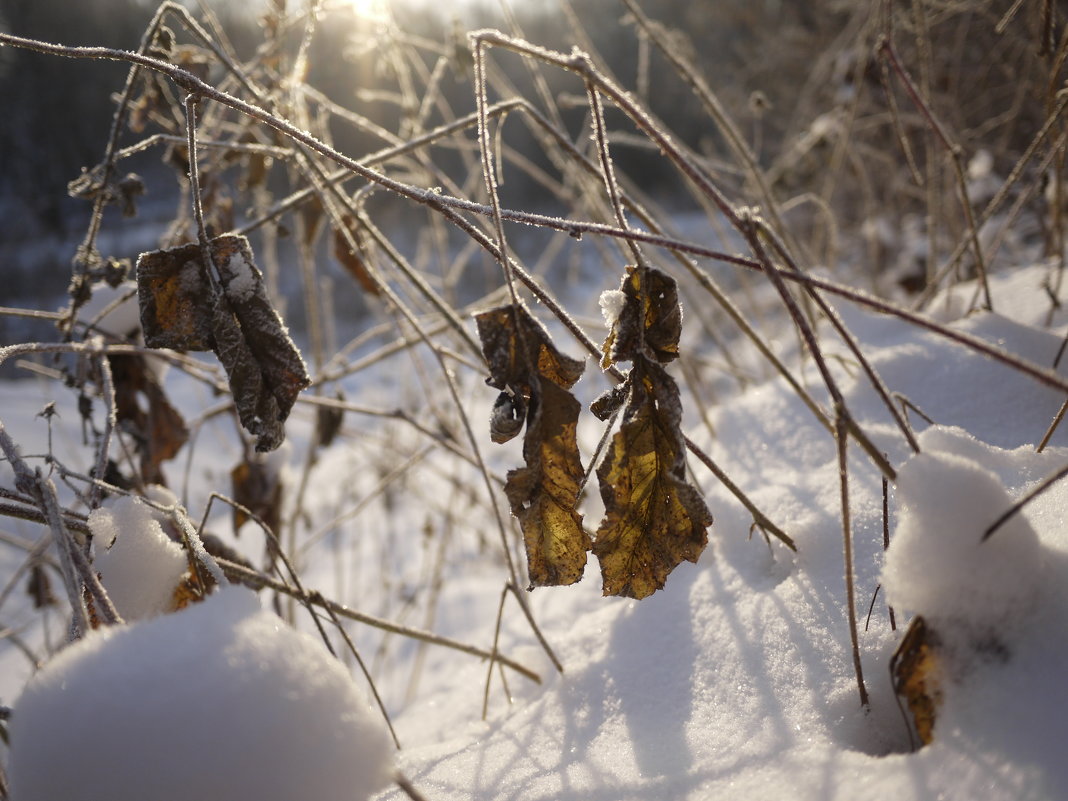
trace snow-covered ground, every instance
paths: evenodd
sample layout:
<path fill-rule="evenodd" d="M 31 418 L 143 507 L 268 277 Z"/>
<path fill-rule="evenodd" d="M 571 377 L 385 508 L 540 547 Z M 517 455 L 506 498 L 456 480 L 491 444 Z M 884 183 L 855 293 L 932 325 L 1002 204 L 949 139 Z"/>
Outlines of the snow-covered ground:
<path fill-rule="evenodd" d="M 1060 394 L 947 340 L 892 319 L 873 316 L 841 303 L 840 310 L 885 382 L 935 422 L 910 414 L 923 453 L 915 456 L 842 346 L 834 363 L 853 413 L 900 473 L 889 495 L 891 546 L 884 558 L 881 473 L 850 443 L 850 490 L 862 662 L 871 709 L 861 707 L 851 656 L 846 606 L 837 454 L 834 441 L 783 381 L 769 380 L 710 410 L 707 426 L 693 419 L 687 433 L 714 457 L 762 510 L 797 542 L 797 555 L 753 532 L 749 513 L 698 464 L 693 470 L 716 519 L 700 563 L 679 566 L 662 591 L 640 602 L 601 596 L 594 560 L 583 581 L 573 587 L 538 589 L 528 596 L 538 623 L 565 669 L 555 672 L 512 600 L 507 601 L 500 643 L 501 652 L 541 673 L 541 684 L 493 673 L 486 721 L 481 718 L 485 662 L 352 627 L 380 682 L 402 745 L 396 763 L 427 799 L 617 800 L 660 799 L 1049 799 L 1068 799 L 1068 688 L 1068 642 L 1063 621 L 1068 617 L 1068 483 L 1055 484 L 983 543 L 983 531 L 1012 503 L 1068 463 L 1068 431 L 1059 431 L 1041 454 L 1035 446 L 1064 399 Z M 505 575 L 495 532 L 472 538 L 470 521 L 488 521 L 485 499 L 439 451 L 421 457 L 390 424 L 349 414 L 345 426 L 366 431 L 327 450 L 311 474 L 305 505 L 320 528 L 299 559 L 305 583 L 356 608 L 489 647 Z M 1046 328 L 1045 270 L 1035 267 L 1000 276 L 992 286 L 996 311 L 955 319 L 953 299 L 935 304 L 943 321 L 1041 365 L 1051 365 L 1063 332 L 1063 314 Z M 891 688 L 890 661 L 912 615 L 921 613 L 934 633 L 940 693 L 931 745 L 911 753 L 909 726 Z M 232 430 L 212 419 L 198 437 L 196 464 L 210 466 L 181 492 L 195 518 L 235 461 Z M 0 385 L 0 417 L 29 455 L 45 449 L 45 422 L 32 419 L 43 399 L 23 383 Z M 515 463 L 518 451 L 490 445 L 483 422 L 492 394 L 472 379 L 468 386 L 482 447 L 499 471 Z M 31 671 L 23 654 L 0 647 L 0 699 L 19 715 L 17 692 Z M 381 477 L 410 456 L 418 477 L 393 483 L 379 499 L 382 507 L 327 526 L 375 489 Z M 309 420 L 296 414 L 286 470 L 301 470 Z M 74 409 L 61 405 L 66 422 L 55 448 L 79 450 Z M 360 403 L 406 404 L 385 381 L 379 391 L 363 385 Z M 207 390 L 193 386 L 178 404 L 192 410 L 210 405 Z M 9 600 L 3 626 L 29 625 L 34 617 Z M 24 559 L 23 551 L 4 547 L 0 569 L 10 574 Z M 24 540 L 41 535 L 31 524 L 4 524 Z M 886 582 L 865 627 L 866 609 L 881 578 Z M 587 459 L 599 431 L 582 432 Z M 243 534 L 239 544 L 258 556 L 253 535 Z M 210 736 L 210 732 L 178 730 L 173 738 Z M 890 628 L 886 600 L 895 605 L 897 631 Z M 384 450 L 392 460 L 369 470 Z M 405 588 L 421 600 L 404 605 Z M 805 371 L 816 395 L 816 371 Z M 405 798 L 396 788 L 381 799 Z"/>

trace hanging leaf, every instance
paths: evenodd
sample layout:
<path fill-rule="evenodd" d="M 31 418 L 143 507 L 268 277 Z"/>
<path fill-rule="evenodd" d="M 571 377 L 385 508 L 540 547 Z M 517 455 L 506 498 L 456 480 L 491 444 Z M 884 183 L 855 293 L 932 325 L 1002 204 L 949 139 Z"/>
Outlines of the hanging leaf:
<path fill-rule="evenodd" d="M 682 318 L 676 283 L 670 276 L 656 269 L 627 266 L 627 274 L 623 280 L 618 295 L 602 299 L 602 306 L 612 318 L 610 332 L 603 345 L 602 367 L 606 368 L 620 361 L 634 361 L 639 355 L 665 364 L 678 357 Z"/>
<path fill-rule="evenodd" d="M 50 606 L 54 606 L 58 604 L 51 588 L 51 582 L 43 565 L 39 563 L 34 563 L 30 570 L 29 578 L 27 583 L 26 590 L 33 602 L 34 609 L 39 609 Z"/>
<path fill-rule="evenodd" d="M 915 616 L 890 661 L 891 676 L 895 693 L 906 702 L 917 734 L 924 745 L 932 743 L 937 711 L 942 699 L 939 677 L 941 670 L 939 652 L 940 641 L 936 633 L 928 627 L 923 616 Z"/>
<path fill-rule="evenodd" d="M 137 262 L 138 295 L 143 332 L 147 347 L 192 351 L 206 351 L 214 348 L 210 310 L 212 306 L 206 301 L 212 297 L 213 290 L 204 274 L 200 247 L 195 243 L 174 248 L 141 254 Z"/>
<path fill-rule="evenodd" d="M 280 471 L 265 463 L 261 457 L 252 457 L 244 460 L 231 470 L 232 492 L 233 499 L 262 521 L 273 532 L 278 533 L 280 529 L 283 491 Z M 244 510 L 233 507 L 233 524 L 235 536 L 250 518 Z"/>
<path fill-rule="evenodd" d="M 140 483 L 167 485 L 161 467 L 163 462 L 175 457 L 188 440 L 189 432 L 183 417 L 169 401 L 155 373 L 148 368 L 145 357 L 138 354 L 114 354 L 109 357 L 115 394 L 116 422 L 131 436 L 140 457 Z"/>
<path fill-rule="evenodd" d="M 606 515 L 597 532 L 592 551 L 600 561 L 604 594 L 642 599 L 664 586 L 667 576 L 683 560 L 696 562 L 707 543 L 707 530 L 713 519 L 698 491 L 685 481 L 685 444 L 680 430 L 681 410 L 677 385 L 659 365 L 640 359 L 628 378 L 630 393 L 622 424 L 597 472 Z"/>
<path fill-rule="evenodd" d="M 582 407 L 570 392 L 549 381 L 541 383 L 524 442 L 525 466 L 508 472 L 505 490 L 513 513 L 519 520 L 526 546 L 530 587 L 568 585 L 582 579 L 591 539 L 582 526 L 582 517 L 576 510 L 583 473 L 576 437 L 577 420 Z"/>
<path fill-rule="evenodd" d="M 368 248 L 362 236 L 356 219 L 350 213 L 343 216 L 345 231 L 336 227 L 333 232 L 333 253 L 335 258 L 366 293 L 376 296 L 382 294 L 368 267 L 369 255 Z M 345 234 L 346 230 L 355 244 L 354 248 L 349 244 L 349 240 Z"/>
<path fill-rule="evenodd" d="M 284 424 L 299 392 L 310 384 L 306 367 L 284 324 L 267 297 L 261 274 L 254 262 L 248 239 L 238 235 L 223 235 L 209 242 L 221 292 L 217 291 L 201 265 L 198 246 L 190 245 L 141 255 L 138 260 L 138 288 L 143 330 L 148 346 L 214 350 L 225 369 L 241 423 L 257 440 L 257 451 L 275 450 L 284 438 Z"/>
<path fill-rule="evenodd" d="M 344 418 L 344 409 L 337 406 L 320 405 L 316 407 L 316 423 L 315 434 L 317 444 L 321 447 L 328 447 L 334 440 L 341 430 Z M 341 389 L 335 391 L 334 399 L 344 402 L 345 396 Z"/>
<path fill-rule="evenodd" d="M 521 523 L 527 555 L 530 587 L 565 585 L 581 580 L 591 542 L 576 508 L 583 472 L 575 434 L 581 406 L 569 391 L 584 371 L 584 362 L 562 355 L 554 346 L 547 331 L 520 305 L 507 305 L 476 315 L 480 340 L 491 374 L 486 383 L 502 390 L 491 416 L 491 437 L 501 444 L 518 434 L 526 420 L 523 454 L 526 466 L 509 472 L 505 489 L 513 513 Z"/>

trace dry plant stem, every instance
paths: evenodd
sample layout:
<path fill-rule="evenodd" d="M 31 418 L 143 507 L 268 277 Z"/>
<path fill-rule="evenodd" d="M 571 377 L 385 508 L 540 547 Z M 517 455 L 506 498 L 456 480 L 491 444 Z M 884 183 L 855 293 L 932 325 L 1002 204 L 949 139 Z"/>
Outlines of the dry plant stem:
<path fill-rule="evenodd" d="M 746 173 L 756 186 L 767 213 L 778 231 L 789 232 L 788 227 L 784 223 L 776 200 L 755 155 L 712 89 L 692 65 L 683 59 L 680 48 L 671 44 L 666 38 L 662 27 L 652 23 L 635 0 L 621 0 L 644 34 L 646 39 L 651 40 L 691 89 L 726 140 L 735 157 L 742 163 Z"/>
<path fill-rule="evenodd" d="M 981 542 L 987 541 L 1003 525 L 1033 500 L 1043 494 L 1058 482 L 1068 476 L 1068 464 L 1044 480 L 1037 486 L 1015 503 L 992 523 L 984 532 L 981 538 Z"/>
<path fill-rule="evenodd" d="M 0 448 L 15 473 L 16 488 L 31 498 L 39 508 L 52 533 L 58 551 L 62 577 L 74 618 L 74 623 L 78 633 L 83 636 L 91 628 L 82 593 L 82 586 L 74 560 L 74 552 L 80 552 L 59 511 L 59 505 L 55 498 L 55 487 L 51 480 L 41 475 L 39 471 L 32 471 L 20 455 L 18 448 L 0 420 Z M 48 500 L 49 494 L 52 502 Z"/>
<path fill-rule="evenodd" d="M 847 416 L 843 407 L 836 404 L 836 439 L 838 452 L 843 540 L 848 617 L 853 661 L 861 705 L 868 709 L 869 700 L 863 676 L 859 645 L 855 596 L 851 523 L 848 482 L 847 443 L 848 439 Z"/>
<path fill-rule="evenodd" d="M 319 603 L 327 612 L 350 652 L 356 660 L 370 687 L 373 695 L 388 728 L 396 748 L 400 751 L 401 745 L 392 723 L 392 721 L 371 674 L 339 617 L 329 606 Z M 322 596 L 314 590 L 310 598 L 314 600 L 322 600 Z"/>
<path fill-rule="evenodd" d="M 502 590 L 496 618 L 493 643 L 491 651 L 492 656 L 489 661 L 483 695 L 482 716 L 482 721 L 486 720 L 488 712 L 489 696 L 493 671 L 497 663 L 500 630 L 503 617 L 504 606 L 509 590 L 509 585 L 506 585 Z"/>
<path fill-rule="evenodd" d="M 418 790 L 405 775 L 398 771 L 394 776 L 394 781 L 397 785 L 408 797 L 412 801 L 428 801 L 428 799 Z"/>
<path fill-rule="evenodd" d="M 212 492 L 209 497 L 200 526 L 196 531 L 198 539 L 200 532 L 204 531 L 213 502 L 218 500 L 240 511 L 257 524 L 267 537 L 272 552 L 277 558 L 274 565 L 280 576 L 282 571 L 277 567 L 277 561 L 281 562 L 300 595 L 294 596 L 303 602 L 319 632 L 320 636 L 327 648 L 333 656 L 337 655 L 318 616 L 315 612 L 296 571 L 285 553 L 275 532 L 258 516 L 249 509 L 226 496 L 216 492 Z M 222 560 L 215 559 L 216 563 Z M 223 569 L 220 563 L 219 570 Z"/>
<path fill-rule="evenodd" d="M 1008 177 L 993 198 L 989 201 L 977 220 L 977 224 L 981 227 L 986 224 L 1005 201 L 1011 190 L 1022 177 L 1025 169 L 1052 129 L 1053 130 L 1068 106 L 1068 89 L 1058 93 L 1058 103 L 1025 151 L 1017 161 Z M 913 304 L 913 309 L 921 309 L 927 305 L 938 290 L 941 283 L 956 266 L 960 258 L 970 245 L 970 235 L 966 232 L 943 265 L 929 281 L 928 285 Z M 1049 152 L 1041 161 L 1034 170 L 1039 175 L 1044 173 L 1068 141 L 1068 133 L 1062 133 L 1051 147 Z M 1038 187 L 1022 192 L 1015 205 L 1020 206 Z M 1014 217 L 1015 213 L 1008 216 Z"/>
<path fill-rule="evenodd" d="M 423 642 L 456 650 L 481 659 L 495 659 L 502 664 L 536 683 L 541 683 L 537 673 L 507 657 L 470 645 L 422 630 L 397 624 L 387 620 L 362 613 L 318 595 L 318 599 L 313 598 L 302 590 L 250 568 L 224 559 L 218 559 L 219 564 L 228 577 L 239 581 L 243 581 L 297 598 L 307 603 L 323 606 L 339 616 L 395 634 Z"/>
<path fill-rule="evenodd" d="M 1068 398 L 1062 404 L 1051 423 L 1044 434 L 1036 448 L 1036 453 L 1042 453 L 1062 421 L 1068 409 Z"/>
<path fill-rule="evenodd" d="M 882 498 L 882 510 L 883 544 L 884 552 L 888 549 L 890 538 L 888 489 L 888 480 L 884 475 L 881 480 Z M 891 630 L 897 631 L 895 613 L 893 606 L 888 604 L 888 611 Z"/>
<path fill-rule="evenodd" d="M 742 214 L 745 235 L 758 261 L 765 265 L 765 273 L 778 293 L 816 365 L 835 406 L 836 430 L 843 424 L 886 476 L 892 479 L 896 477 L 894 469 L 861 429 L 849 413 L 842 394 L 826 362 L 814 331 L 783 280 L 783 273 L 773 267 L 770 259 L 764 249 L 762 238 L 769 232 L 766 225 L 754 212 L 748 211 Z"/>
<path fill-rule="evenodd" d="M 957 182 L 957 187 L 968 230 L 975 259 L 975 265 L 984 298 L 984 306 L 988 311 L 993 309 L 986 268 L 975 219 L 968 193 L 963 164 L 963 156 L 960 146 L 953 142 L 944 128 L 934 115 L 898 58 L 896 51 L 891 41 L 884 37 L 877 46 L 877 51 L 887 59 L 904 86 L 906 91 L 950 156 Z"/>
<path fill-rule="evenodd" d="M 480 154 L 485 187 L 491 203 L 494 228 L 497 244 L 497 258 L 502 267 L 512 304 L 517 305 L 519 301 L 515 287 L 512 273 L 509 267 L 510 263 L 501 215 L 501 209 L 497 187 L 496 172 L 493 167 L 488 122 L 486 111 L 488 105 L 485 63 L 485 49 L 481 41 L 473 40 L 474 73 Z M 518 585 L 518 579 L 513 569 L 512 580 Z M 520 332 L 519 337 L 522 343 L 521 327 L 517 324 L 515 329 Z"/>
<path fill-rule="evenodd" d="M 95 477 L 102 479 L 106 474 L 112 434 L 117 423 L 115 394 L 112 373 L 108 356 L 101 355 L 96 360 L 98 370 L 101 377 L 101 392 L 103 396 L 106 411 L 103 431 L 100 436 L 97 452 L 97 458 L 94 470 Z M 90 489 L 89 509 L 98 508 L 102 500 L 102 486 L 94 483 Z"/>
<path fill-rule="evenodd" d="M 96 249 L 96 242 L 103 220 L 103 213 L 106 202 L 106 193 L 100 193 L 94 200 L 88 228 L 73 264 L 74 272 L 71 290 L 79 289 L 86 279 L 88 268 Z M 140 70 L 135 66 L 129 72 L 113 118 L 104 154 L 102 184 L 106 186 L 114 171 L 114 156 L 136 80 Z M 159 6 L 143 36 L 138 51 L 141 56 L 145 53 L 153 40 L 165 14 L 178 4 L 167 1 Z M 72 304 L 69 312 L 67 337 L 72 334 L 80 302 L 76 293 L 72 298 Z"/>
<path fill-rule="evenodd" d="M 807 293 L 812 298 L 856 358 L 871 385 L 889 412 L 915 454 L 920 451 L 919 445 L 910 427 L 893 402 L 890 392 L 861 349 L 855 339 L 846 327 L 837 311 L 811 286 L 806 286 Z M 762 223 L 762 231 L 791 271 L 798 275 L 802 273 L 772 229 Z M 884 455 L 882 462 L 888 464 Z"/>
<path fill-rule="evenodd" d="M 508 538 L 506 527 L 490 473 L 481 454 L 478 443 L 454 379 L 439 348 L 434 345 L 423 327 L 390 286 L 380 279 L 375 273 L 371 272 L 382 293 L 425 343 L 439 366 L 442 377 L 456 409 L 473 455 L 485 484 L 500 536 L 501 543 L 512 584 L 518 586 L 518 573 Z M 556 668 L 562 673 L 563 667 L 538 626 L 525 599 L 517 594 L 517 600 L 537 639 Z M 324 208 L 335 220 L 335 226 L 340 222 L 334 204 L 323 195 Z M 352 235 L 346 226 L 338 225 L 337 229 L 343 233 L 349 246 L 355 248 L 357 244 L 351 240 Z M 499 232 L 501 239 L 501 248 L 497 251 L 503 255 L 503 227 Z"/>
<path fill-rule="evenodd" d="M 733 483 L 725 472 L 702 450 L 688 438 L 684 438 L 687 447 L 740 502 L 745 506 L 752 516 L 755 524 L 765 532 L 772 534 L 791 550 L 797 552 L 797 547 L 793 540 L 759 510 L 737 486 Z"/>

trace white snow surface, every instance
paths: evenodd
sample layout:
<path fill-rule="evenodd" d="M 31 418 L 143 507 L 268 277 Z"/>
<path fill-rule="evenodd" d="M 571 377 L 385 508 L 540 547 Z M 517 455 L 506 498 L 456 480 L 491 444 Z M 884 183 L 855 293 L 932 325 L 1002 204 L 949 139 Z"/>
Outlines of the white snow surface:
<path fill-rule="evenodd" d="M 21 801 L 162 801 L 254 799 L 258 801 L 361 801 L 385 785 L 390 777 L 393 746 L 344 668 L 310 635 L 291 629 L 275 615 L 260 608 L 258 597 L 243 588 L 228 588 L 182 611 L 129 625 L 98 630 L 59 653 L 32 679 L 17 702 L 11 728 L 10 770 L 13 796 Z"/>

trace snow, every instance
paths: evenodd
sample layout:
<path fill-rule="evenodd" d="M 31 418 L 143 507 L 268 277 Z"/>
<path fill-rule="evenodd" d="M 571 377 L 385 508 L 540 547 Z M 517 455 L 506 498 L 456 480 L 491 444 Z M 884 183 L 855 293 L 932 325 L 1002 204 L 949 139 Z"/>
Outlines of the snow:
<path fill-rule="evenodd" d="M 227 261 L 224 273 L 230 277 L 227 287 L 227 293 L 231 300 L 242 303 L 247 302 L 255 295 L 261 282 L 261 278 L 253 265 L 249 263 L 241 253 L 237 252 L 231 255 Z"/>
<path fill-rule="evenodd" d="M 1041 454 L 1035 446 L 1064 399 L 1062 393 L 913 325 L 863 312 L 843 302 L 837 308 L 886 383 L 935 422 L 908 411 L 922 451 L 915 455 L 844 346 L 823 339 L 849 408 L 899 473 L 889 487 L 890 549 L 883 553 L 882 476 L 854 443 L 849 443 L 850 488 L 861 658 L 871 709 L 861 707 L 850 653 L 835 442 L 782 379 L 767 380 L 708 409 L 707 424 L 687 405 L 686 431 L 799 546 L 796 555 L 751 529 L 752 516 L 696 462 L 692 468 L 716 520 L 699 564 L 681 564 L 662 591 L 640 602 L 601 597 L 594 564 L 573 588 L 540 588 L 525 597 L 565 671 L 555 672 L 511 600 L 500 631 L 500 652 L 540 673 L 541 684 L 492 672 L 487 720 L 480 718 L 486 664 L 463 655 L 373 638 L 363 626 L 349 629 L 368 648 L 402 745 L 398 766 L 428 799 L 614 800 L 751 799 L 931 801 L 1060 801 L 1067 797 L 1068 676 L 1068 480 L 1037 497 L 983 544 L 981 534 L 1008 507 L 1068 463 L 1068 428 L 1062 427 Z M 347 798 L 370 794 L 389 780 L 383 771 L 368 785 L 342 771 L 385 765 L 388 748 L 341 664 L 327 659 L 288 672 L 271 687 L 283 713 L 227 684 L 232 644 L 247 667 L 288 651 L 271 638 L 297 636 L 245 595 L 223 594 L 198 607 L 94 635 L 54 656 L 13 706 L 11 766 L 19 798 L 76 797 L 58 788 L 24 796 L 20 749 L 47 742 L 48 756 L 38 756 L 42 782 L 105 772 L 81 761 L 83 735 L 71 725 L 71 745 L 32 730 L 33 709 L 50 688 L 92 706 L 92 735 L 107 743 L 111 773 L 181 787 L 185 797 L 215 798 L 193 782 L 256 756 L 249 783 L 292 753 L 314 762 L 297 790 L 282 777 L 230 790 L 232 798 Z M 297 552 L 303 583 L 365 612 L 422 624 L 443 635 L 489 647 L 505 575 L 486 507 L 465 467 L 437 451 L 412 463 L 410 481 L 384 482 L 413 439 L 350 414 L 344 424 L 360 431 L 320 455 L 302 504 L 316 542 Z M 935 301 L 932 316 L 1040 365 L 1052 364 L 1068 319 L 1059 311 L 1048 326 L 1043 266 L 998 275 L 991 283 L 996 312 L 965 313 L 976 287 L 965 284 Z M 914 753 L 888 668 L 912 614 L 919 613 L 949 646 L 933 743 Z M 237 459 L 232 432 L 210 420 L 198 439 L 198 460 L 211 471 L 195 477 L 182 503 L 197 513 Z M 360 374 L 359 402 L 388 409 L 409 403 L 400 370 Z M 474 421 L 487 419 L 492 397 L 475 375 L 463 389 Z M 294 413 L 289 469 L 299 476 L 310 421 Z M 483 426 L 484 452 L 499 475 L 517 462 L 518 444 L 493 450 Z M 23 680 L 7 650 L 0 652 L 0 694 L 7 700 Z M 128 714 L 155 721 L 152 738 L 129 736 L 118 721 Z M 344 704 L 325 690 L 331 712 L 303 694 L 344 678 Z M 74 666 L 80 652 L 102 661 L 115 642 L 123 657 L 103 670 Z M 43 421 L 9 430 L 27 432 L 26 452 L 42 451 Z M 147 693 L 152 703 L 133 702 L 144 676 L 159 670 L 167 679 Z M 813 367 L 796 368 L 820 403 L 828 403 Z M 579 440 L 588 456 L 601 432 L 583 421 Z M 181 757 L 181 780 L 155 765 L 174 752 Z M 199 736 L 248 727 L 218 736 L 223 745 L 194 751 Z M 433 613 L 418 607 L 419 589 L 434 583 Z M 490 532 L 476 543 L 466 541 L 456 521 Z M 359 734 L 348 734 L 347 709 L 358 710 Z M 375 799 L 403 801 L 401 790 L 387 787 Z M 146 784 L 136 797 L 172 798 Z M 210 717 L 182 714 L 204 700 Z M 299 742 L 283 740 L 282 729 L 301 731 Z M 895 605 L 897 630 L 890 628 L 887 600 Z M 56 771 L 57 753 L 74 762 Z M 866 610 L 881 582 L 869 622 Z"/>
<path fill-rule="evenodd" d="M 134 497 L 121 497 L 112 504 L 90 512 L 88 523 L 96 541 L 97 553 L 94 562 L 106 590 L 120 615 L 126 620 L 151 617 L 170 610 L 175 590 L 187 568 L 187 560 L 180 546 L 165 534 L 152 508 L 141 499 Z"/>
<path fill-rule="evenodd" d="M 98 630 L 59 653 L 31 681 L 17 703 L 11 726 L 10 768 L 13 797 L 23 801 L 142 801 L 255 799 L 259 801 L 366 799 L 390 780 L 393 745 L 344 668 L 310 635 L 292 630 L 272 613 L 262 610 L 255 594 L 243 588 L 228 588 L 180 612 L 131 625 Z"/>
<path fill-rule="evenodd" d="M 1043 553 L 1038 537 L 1026 519 L 1016 514 L 983 542 L 983 533 L 1013 502 L 995 473 L 984 467 L 982 453 L 985 448 L 961 429 L 931 429 L 919 440 L 923 452 L 910 458 L 899 472 L 896 484 L 900 518 L 892 546 L 888 549 L 882 580 L 889 602 L 903 611 L 922 614 L 927 620 L 951 630 L 965 629 L 974 635 L 978 630 L 1009 631 L 1026 623 L 1043 580 Z M 979 459 L 968 453 L 979 446 Z"/>
<path fill-rule="evenodd" d="M 611 329 L 615 324 L 626 305 L 626 296 L 624 292 L 620 290 L 606 290 L 599 295 L 599 304 L 605 324 L 605 327 Z"/>

